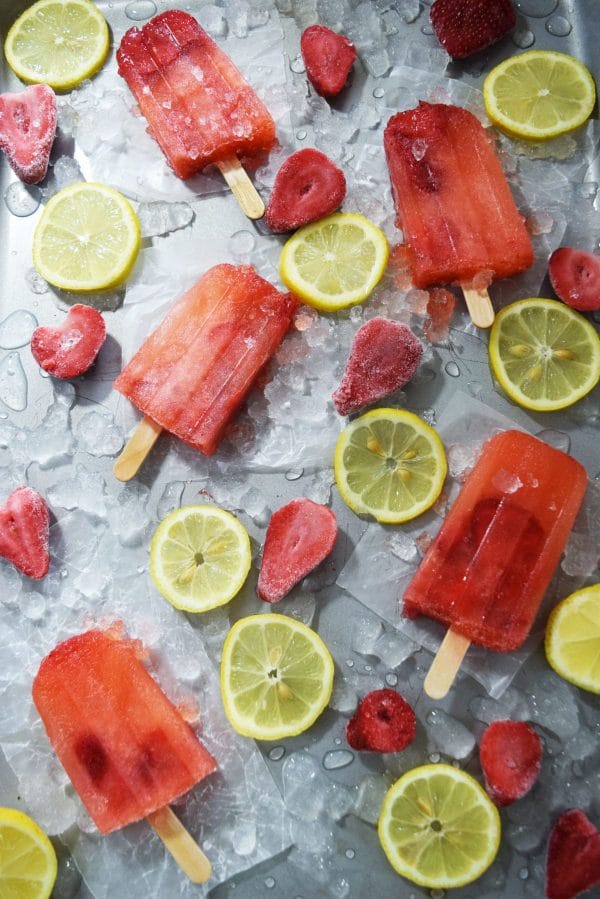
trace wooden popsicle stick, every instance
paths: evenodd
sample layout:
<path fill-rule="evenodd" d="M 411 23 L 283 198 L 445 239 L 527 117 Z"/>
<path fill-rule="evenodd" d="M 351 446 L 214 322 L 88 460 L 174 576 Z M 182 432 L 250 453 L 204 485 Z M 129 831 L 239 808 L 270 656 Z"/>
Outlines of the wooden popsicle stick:
<path fill-rule="evenodd" d="M 179 866 L 192 882 L 200 884 L 207 882 L 210 878 L 212 871 L 211 863 L 204 853 L 171 809 L 167 806 L 154 812 L 147 816 L 147 821 L 155 831 Z"/>
<path fill-rule="evenodd" d="M 441 699 L 447 694 L 453 683 L 471 641 L 466 637 L 449 628 L 441 644 L 425 679 L 424 684 L 425 693 L 432 699 Z"/>
<path fill-rule="evenodd" d="M 144 461 L 163 428 L 146 415 L 138 424 L 121 453 L 115 462 L 113 468 L 113 473 L 118 480 L 127 481 L 134 477 Z"/>
<path fill-rule="evenodd" d="M 247 217 L 253 220 L 259 219 L 264 215 L 265 209 L 264 203 L 246 172 L 237 157 L 231 157 L 216 163 L 218 167 L 242 210 Z"/>
<path fill-rule="evenodd" d="M 476 290 L 465 285 L 461 284 L 462 289 L 470 316 L 474 325 L 480 328 L 489 328 L 493 323 L 495 313 L 487 289 Z"/>

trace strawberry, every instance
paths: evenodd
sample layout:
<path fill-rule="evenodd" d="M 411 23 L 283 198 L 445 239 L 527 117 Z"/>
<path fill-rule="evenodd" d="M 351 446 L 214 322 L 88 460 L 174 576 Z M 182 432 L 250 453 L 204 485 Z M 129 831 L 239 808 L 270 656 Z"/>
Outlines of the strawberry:
<path fill-rule="evenodd" d="M 600 884 L 600 833 L 582 810 L 572 809 L 563 813 L 555 822 L 549 837 L 546 876 L 546 896 L 550 899 L 570 899 Z"/>
<path fill-rule="evenodd" d="M 537 779 L 540 771 L 543 751 L 540 738 L 531 726 L 521 721 L 497 721 L 489 725 L 483 735 L 480 746 L 480 759 L 484 774 L 487 791 L 496 804 L 502 806 L 508 805 L 525 795 L 532 787 Z"/>
<path fill-rule="evenodd" d="M 381 752 L 398 752 L 404 750 L 414 739 L 416 727 L 416 719 L 413 710 L 406 700 L 394 690 L 382 689 L 368 693 L 360 702 L 354 715 L 348 723 L 346 729 L 346 736 L 349 744 L 353 749 Z"/>
<path fill-rule="evenodd" d="M 437 38 L 450 55 L 456 58 L 462 58 L 485 48 L 499 40 L 516 25 L 516 14 L 511 0 L 435 0 L 430 11 L 430 19 Z"/>
<path fill-rule="evenodd" d="M 41 368 L 57 378 L 71 378 L 85 373 L 93 363 L 105 339 L 106 329 L 103 317 L 95 308 L 81 304 L 75 304 L 70 309 L 62 324 L 55 327 L 38 327 L 33 333 L 31 340 L 31 352 Z"/>
<path fill-rule="evenodd" d="M 356 333 L 341 383 L 333 395 L 333 401 L 340 415 L 350 414 L 400 388 L 410 380 L 418 367 L 423 350 L 421 343 L 406 324 L 375 317 L 362 325 Z"/>
<path fill-rule="evenodd" d="M 344 174 L 326 155 L 316 149 L 308 148 L 296 152 L 287 159 L 278 171 L 265 213 L 265 221 L 272 232 L 279 233 L 293 230 L 327 215 L 339 208 L 346 194 L 346 182 Z"/>
<path fill-rule="evenodd" d="M 549 275 L 554 291 L 563 302 L 575 309 L 581 311 L 595 311 L 600 309 L 600 257 L 582 250 L 566 247 L 561 247 L 554 251 L 549 260 Z"/>
<path fill-rule="evenodd" d="M 357 55 L 354 45 L 349 39 L 322 25 L 311 25 L 302 32 L 300 44 L 307 76 L 317 93 L 325 97 L 337 95 L 344 88 L 348 75 Z"/>
<path fill-rule="evenodd" d="M 316 567 L 332 550 L 337 537 L 337 526 L 335 514 L 327 507 L 305 498 L 298 498 L 279 509 L 272 515 L 267 529 L 260 573 L 258 580 L 258 595 L 266 602 L 277 602 L 290 592 L 293 587 Z"/>
<path fill-rule="evenodd" d="M 46 84 L 36 84 L 28 87 L 20 93 L 5 93 L 0 96 L 0 148 L 4 151 L 11 166 L 21 181 L 31 184 L 42 181 L 46 174 L 57 125 L 57 106 L 55 92 Z"/>
<path fill-rule="evenodd" d="M 45 576 L 49 567 L 49 513 L 45 499 L 30 487 L 22 486 L 13 491 L 0 509 L 0 555 L 9 561 L 20 571 L 30 577 L 39 579 Z"/>

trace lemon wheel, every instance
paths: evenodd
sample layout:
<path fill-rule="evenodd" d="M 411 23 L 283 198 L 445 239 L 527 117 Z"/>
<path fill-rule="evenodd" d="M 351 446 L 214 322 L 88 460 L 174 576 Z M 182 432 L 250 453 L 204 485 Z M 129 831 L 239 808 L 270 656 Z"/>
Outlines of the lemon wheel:
<path fill-rule="evenodd" d="M 547 623 L 545 639 L 545 652 L 549 663 L 560 676 L 579 687 L 600 695 L 600 584 L 593 584 L 572 594 L 556 606 Z"/>
<path fill-rule="evenodd" d="M 47 836 L 31 818 L 22 812 L 11 808 L 0 808 L 0 896 L 7 899 L 48 899 L 52 891 L 57 875 L 57 858 L 53 847 Z"/>

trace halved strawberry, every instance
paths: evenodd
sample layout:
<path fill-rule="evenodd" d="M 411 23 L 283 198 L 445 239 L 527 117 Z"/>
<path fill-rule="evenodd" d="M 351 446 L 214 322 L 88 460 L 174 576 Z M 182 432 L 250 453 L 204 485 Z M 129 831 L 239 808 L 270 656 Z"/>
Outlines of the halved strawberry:
<path fill-rule="evenodd" d="M 362 325 L 356 333 L 341 383 L 333 395 L 333 400 L 339 415 L 348 415 L 400 388 L 412 378 L 418 366 L 423 350 L 422 344 L 406 324 L 375 317 Z"/>
<path fill-rule="evenodd" d="M 95 308 L 81 304 L 75 304 L 69 310 L 64 322 L 58 326 L 41 326 L 34 331 L 31 340 L 31 351 L 39 366 L 53 376 L 60 378 L 71 378 L 85 373 L 93 363 L 105 339 L 106 329 L 103 317 Z"/>
<path fill-rule="evenodd" d="M 299 498 L 282 507 L 273 514 L 268 525 L 257 589 L 261 599 L 271 603 L 279 601 L 301 580 L 315 568 L 332 550 L 337 537 L 337 526 L 335 514 L 327 507 L 305 498 Z"/>
<path fill-rule="evenodd" d="M 566 247 L 561 247 L 554 251 L 549 260 L 549 275 L 554 291 L 561 300 L 573 308 L 580 311 L 595 311 L 600 309 L 600 257 L 582 250 Z"/>
<path fill-rule="evenodd" d="M 456 58 L 462 58 L 485 48 L 499 40 L 516 25 L 516 14 L 511 0 L 435 0 L 430 11 L 431 23 L 438 39 L 450 55 Z"/>
<path fill-rule="evenodd" d="M 57 106 L 55 93 L 47 84 L 35 84 L 18 93 L 5 93 L 0 96 L 0 148 L 4 151 L 11 166 L 22 182 L 34 184 L 42 180 L 46 174 L 57 125 Z"/>
<path fill-rule="evenodd" d="M 346 729 L 346 736 L 350 746 L 358 751 L 399 752 L 406 748 L 414 739 L 416 727 L 416 719 L 413 709 L 405 699 L 395 691 L 390 689 L 383 689 L 370 692 L 361 700 L 354 715 L 348 723 Z"/>
<path fill-rule="evenodd" d="M 302 56 L 304 61 L 307 77 L 317 92 L 324 97 L 337 95 L 344 88 L 348 75 L 357 55 L 354 45 L 349 39 L 322 25 L 310 25 L 302 34 L 300 43 Z"/>
<path fill-rule="evenodd" d="M 292 230 L 319 219 L 335 211 L 341 204 L 346 193 L 346 181 L 343 171 L 319 150 L 308 148 L 296 152 L 287 159 L 278 171 L 265 213 L 265 221 L 272 232 L 280 233 Z"/>
<path fill-rule="evenodd" d="M 480 759 L 485 779 L 487 791 L 496 804 L 502 806 L 508 805 L 525 795 L 533 786 L 539 775 L 543 752 L 541 740 L 533 728 L 523 721 L 506 721 L 492 722 L 483 734 L 480 746 Z"/>
<path fill-rule="evenodd" d="M 600 833 L 582 810 L 572 809 L 563 813 L 555 822 L 549 837 L 546 876 L 546 896 L 550 899 L 570 899 L 600 884 Z"/>
<path fill-rule="evenodd" d="M 49 567 L 49 514 L 47 504 L 43 497 L 30 487 L 22 486 L 13 491 L 0 509 L 0 556 L 8 560 L 20 571 L 30 577 L 39 579 L 45 576 Z"/>

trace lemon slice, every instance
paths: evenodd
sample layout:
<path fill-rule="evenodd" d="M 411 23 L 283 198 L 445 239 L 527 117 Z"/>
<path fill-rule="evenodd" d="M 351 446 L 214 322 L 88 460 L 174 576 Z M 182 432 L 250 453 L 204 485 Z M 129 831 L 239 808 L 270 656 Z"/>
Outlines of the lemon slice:
<path fill-rule="evenodd" d="M 61 289 L 79 292 L 86 292 L 111 288 L 123 281 L 129 273 L 137 257 L 141 239 L 139 220 L 129 202 L 120 193 L 102 184 L 81 182 L 62 189 L 48 202 L 36 227 L 33 242 L 33 259 L 36 269 L 48 282 Z"/>
<path fill-rule="evenodd" d="M 498 811 L 483 789 L 470 775 L 449 765 L 439 764 L 419 767 L 407 772 L 390 788 L 383 801 L 378 828 L 379 839 L 390 864 L 400 874 L 418 885 L 434 889 L 451 889 L 468 884 L 480 877 L 492 863 L 499 848 L 501 828 Z"/>
<path fill-rule="evenodd" d="M 334 472 L 340 494 L 349 507 L 358 514 L 369 513 L 382 523 L 401 523 L 413 519 L 432 506 L 441 492 L 447 471 L 447 465 L 443 445 L 437 433 L 424 421 L 410 412 L 388 408 L 381 408 L 370 411 L 351 422 L 340 435 L 335 451 Z"/>
<path fill-rule="evenodd" d="M 387 240 L 383 232 L 364 216 L 352 213 L 336 213 L 299 229 L 284 245 L 280 259 L 280 275 L 285 285 L 308 304 L 325 311 L 335 311 L 364 301 L 374 289 L 385 271 L 389 253 Z"/>
<path fill-rule="evenodd" d="M 560 52 L 533 50 L 506 59 L 491 71 L 484 82 L 484 100 L 487 114 L 493 123 L 511 136 L 530 140 L 545 141 L 575 130 L 588 119 L 594 107 L 596 94 L 594 80 L 586 67 L 572 56 Z"/>
<path fill-rule="evenodd" d="M 177 608 L 191 612 L 203 612 L 229 602 L 243 586 L 251 566 L 250 540 L 246 528 L 230 513 L 214 505 L 194 505 L 183 507 L 172 512 L 157 527 L 150 545 L 150 573 L 157 588 L 169 602 Z"/>
<path fill-rule="evenodd" d="M 572 594 L 556 606 L 547 623 L 545 639 L 545 649 L 548 662 L 559 675 L 577 686 L 600 695 L 600 583 L 583 588 Z"/>
<path fill-rule="evenodd" d="M 0 808 L 0 896 L 9 899 L 49 899 L 57 874 L 57 858 L 53 847 L 47 836 L 29 816 L 17 810 L 9 808 Z"/>
<path fill-rule="evenodd" d="M 588 320 L 567 305 L 551 299 L 531 298 L 518 301 L 504 308 L 497 315 L 491 330 L 488 349 L 492 371 L 501 386 L 514 401 L 525 408 L 541 411 L 553 411 L 568 407 L 591 391 L 600 378 L 600 338 Z"/>
<path fill-rule="evenodd" d="M 14 22 L 7 35 L 4 48 L 7 61 L 18 77 L 27 82 L 47 84 L 57 90 L 70 90 L 86 78 L 90 77 L 101 67 L 109 51 L 109 30 L 105 19 L 95 4 L 86 0 L 40 0 L 31 6 Z"/>
<path fill-rule="evenodd" d="M 334 676 L 334 665 L 329 651 L 319 636 L 307 626 L 289 617 L 273 613 L 244 617 L 232 627 L 224 642 L 221 665 L 221 693 L 226 714 L 233 727 L 242 735 L 264 740 L 277 740 L 300 734 L 312 725 L 325 708 L 331 696 Z"/>

